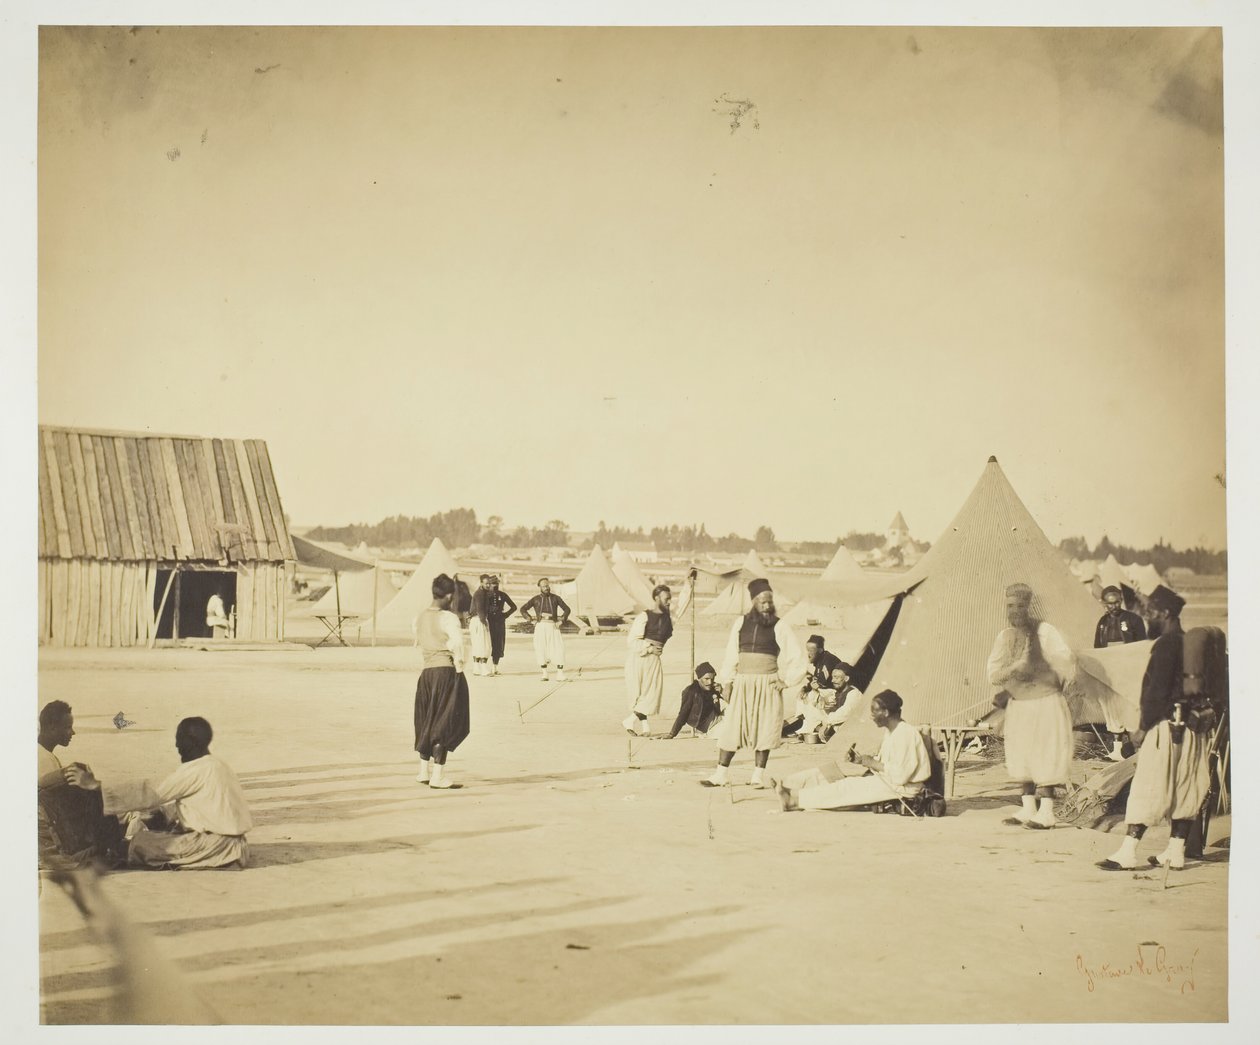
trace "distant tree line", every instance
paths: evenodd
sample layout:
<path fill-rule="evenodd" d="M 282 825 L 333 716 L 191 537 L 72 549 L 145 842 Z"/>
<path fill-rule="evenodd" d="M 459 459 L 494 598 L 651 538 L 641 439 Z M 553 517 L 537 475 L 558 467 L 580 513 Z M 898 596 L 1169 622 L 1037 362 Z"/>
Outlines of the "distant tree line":
<path fill-rule="evenodd" d="M 559 518 L 548 521 L 544 526 L 505 528 L 501 516 L 491 515 L 482 525 L 473 509 L 459 508 L 425 517 L 392 516 L 374 524 L 359 523 L 333 527 L 317 526 L 307 534 L 311 539 L 338 541 L 352 547 L 364 542 L 373 547 L 398 548 L 426 547 L 436 537 L 449 547 L 465 547 L 477 543 L 513 548 L 567 546 L 569 525 Z M 588 549 L 596 543 L 607 549 L 617 542 L 651 542 L 662 553 L 745 553 L 751 549 L 770 553 L 786 551 L 806 557 L 830 558 L 842 542 L 853 553 L 868 552 L 884 545 L 885 534 L 852 531 L 835 541 L 779 542 L 770 526 L 759 526 L 751 539 L 735 533 L 719 536 L 709 534 L 703 524 L 657 526 L 649 529 L 608 526 L 602 519 L 595 533 L 580 546 Z M 1227 571 L 1227 552 L 1197 547 L 1178 551 L 1161 540 L 1151 548 L 1135 548 L 1111 542 L 1105 535 L 1093 548 L 1082 536 L 1065 538 L 1058 547 L 1071 558 L 1103 561 L 1112 553 L 1121 563 L 1149 562 L 1162 573 L 1170 567 L 1186 567 L 1199 574 L 1221 574 Z"/>
<path fill-rule="evenodd" d="M 1214 551 L 1201 547 L 1179 550 L 1165 543 L 1162 538 L 1151 548 L 1135 548 L 1121 544 L 1114 544 L 1105 534 L 1096 546 L 1091 548 L 1085 538 L 1080 536 L 1066 538 L 1059 543 L 1059 549 L 1074 559 L 1082 560 L 1091 559 L 1101 562 L 1113 554 L 1121 564 L 1140 563 L 1149 563 L 1162 573 L 1171 567 L 1188 568 L 1201 575 L 1223 574 L 1227 572 L 1227 551 Z"/>

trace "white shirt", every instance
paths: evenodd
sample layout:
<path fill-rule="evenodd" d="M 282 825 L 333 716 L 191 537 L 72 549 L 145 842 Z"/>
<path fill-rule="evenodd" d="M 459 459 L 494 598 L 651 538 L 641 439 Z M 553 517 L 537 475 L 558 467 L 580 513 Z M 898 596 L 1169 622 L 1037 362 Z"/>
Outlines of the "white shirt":
<path fill-rule="evenodd" d="M 903 720 L 891 731 L 887 731 L 877 758 L 883 767 L 881 774 L 888 784 L 896 790 L 906 793 L 913 790 L 908 785 L 925 783 L 931 775 L 931 765 L 922 736 L 916 728 Z"/>
<path fill-rule="evenodd" d="M 776 641 L 779 647 L 778 664 L 778 674 L 787 689 L 800 688 L 810 667 L 806 652 L 791 626 L 781 618 L 776 621 L 774 632 Z M 746 615 L 739 615 L 732 625 L 722 666 L 717 678 L 726 689 L 735 676 L 739 657 L 739 636 Z"/>
<path fill-rule="evenodd" d="M 61 772 L 63 767 L 58 757 L 42 745 L 37 743 L 37 778 L 41 783 L 46 776 L 56 774 L 57 779 L 43 786 L 53 786 L 65 782 Z"/>
<path fill-rule="evenodd" d="M 252 817 L 235 772 L 224 762 L 210 753 L 197 759 L 183 763 L 155 788 L 147 781 L 114 785 L 102 783 L 103 806 L 106 814 L 162 808 L 170 820 L 177 822 L 188 830 L 233 836 L 244 835 L 253 825 Z"/>
<path fill-rule="evenodd" d="M 220 595 L 214 593 L 208 601 L 206 611 L 206 626 L 228 626 L 228 621 L 224 604 Z"/>
<path fill-rule="evenodd" d="M 1059 691 L 1069 691 L 1075 686 L 1078 664 L 1076 656 L 1056 628 L 1044 621 L 1038 624 L 1037 635 L 1042 657 L 1057 677 Z M 1013 629 L 1008 627 L 998 634 L 987 665 L 990 683 L 995 686 L 1003 686 L 1016 700 L 1023 696 L 1039 696 L 1047 691 L 1046 684 L 1037 680 L 1027 681 L 999 678 L 1000 672 Z"/>

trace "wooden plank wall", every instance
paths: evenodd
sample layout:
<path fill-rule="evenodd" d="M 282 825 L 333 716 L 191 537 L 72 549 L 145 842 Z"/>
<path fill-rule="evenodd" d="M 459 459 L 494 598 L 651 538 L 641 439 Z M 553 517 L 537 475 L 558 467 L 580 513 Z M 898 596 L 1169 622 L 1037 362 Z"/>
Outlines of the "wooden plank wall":
<path fill-rule="evenodd" d="M 55 646 L 123 646 L 146 645 L 153 627 L 154 602 L 159 564 L 92 560 L 41 559 L 39 570 L 39 642 Z M 249 641 L 283 641 L 286 566 L 265 561 L 237 564 L 236 638 Z"/>

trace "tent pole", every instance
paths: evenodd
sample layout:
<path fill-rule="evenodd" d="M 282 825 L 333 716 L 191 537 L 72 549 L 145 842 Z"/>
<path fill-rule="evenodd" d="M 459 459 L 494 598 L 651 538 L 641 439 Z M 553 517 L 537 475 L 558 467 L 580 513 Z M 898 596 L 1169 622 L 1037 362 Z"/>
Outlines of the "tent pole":
<path fill-rule="evenodd" d="M 339 572 L 335 569 L 333 570 L 334 580 L 335 602 L 338 623 L 340 626 L 341 611 L 341 607 L 339 595 Z"/>
<path fill-rule="evenodd" d="M 372 628 L 371 645 L 375 648 L 376 642 L 377 595 L 379 580 L 379 561 L 374 559 L 373 566 L 373 589 L 372 612 Z"/>

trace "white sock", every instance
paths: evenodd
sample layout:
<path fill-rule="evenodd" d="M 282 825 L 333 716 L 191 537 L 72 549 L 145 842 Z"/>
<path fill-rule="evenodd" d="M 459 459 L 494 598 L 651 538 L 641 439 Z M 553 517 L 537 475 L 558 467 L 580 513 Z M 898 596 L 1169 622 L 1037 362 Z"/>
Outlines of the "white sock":
<path fill-rule="evenodd" d="M 435 763 L 432 768 L 432 774 L 430 780 L 430 785 L 439 784 L 443 781 L 444 775 L 444 765 Z"/>
<path fill-rule="evenodd" d="M 1041 797 L 1039 807 L 1035 819 L 1040 823 L 1046 826 L 1054 826 L 1056 822 L 1054 814 L 1054 801 L 1052 797 Z"/>
<path fill-rule="evenodd" d="M 722 785 L 726 784 L 727 780 L 728 767 L 719 764 L 709 779 L 711 783 L 718 785 Z"/>
<path fill-rule="evenodd" d="M 420 765 L 420 769 L 416 778 L 417 782 L 428 782 L 430 778 L 430 764 L 429 760 L 421 760 Z"/>
<path fill-rule="evenodd" d="M 1131 868 L 1136 866 L 1138 839 L 1131 836 L 1126 835 L 1119 849 L 1109 857 L 1111 861 L 1118 864 L 1122 867 Z"/>
<path fill-rule="evenodd" d="M 750 784 L 754 786 L 760 785 L 764 783 L 763 778 L 763 767 L 755 766 L 751 774 Z"/>
<path fill-rule="evenodd" d="M 1021 796 L 1021 810 L 1014 815 L 1018 819 L 1026 821 L 1035 817 L 1037 811 L 1035 795 L 1030 795 L 1026 794 Z"/>

